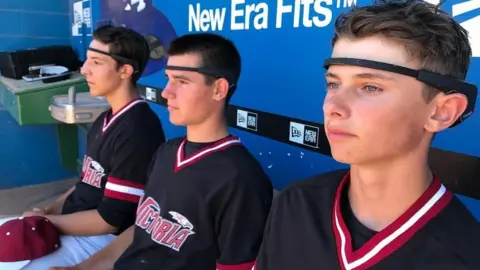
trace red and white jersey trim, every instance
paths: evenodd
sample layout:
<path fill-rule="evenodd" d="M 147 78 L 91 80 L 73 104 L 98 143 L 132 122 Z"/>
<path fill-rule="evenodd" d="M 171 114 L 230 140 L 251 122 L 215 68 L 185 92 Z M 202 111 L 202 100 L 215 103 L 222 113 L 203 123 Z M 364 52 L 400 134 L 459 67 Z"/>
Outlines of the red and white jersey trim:
<path fill-rule="evenodd" d="M 113 183 L 109 182 L 108 181 L 105 188 L 110 190 L 113 191 L 129 194 L 133 195 L 142 196 L 144 191 L 141 189 L 130 187 Z"/>
<path fill-rule="evenodd" d="M 454 195 L 443 186 L 436 176 L 429 187 L 419 199 L 403 214 L 391 224 L 377 234 L 360 248 L 353 252 L 351 236 L 345 223 L 340 210 L 342 189 L 349 180 L 349 175 L 347 175 L 338 187 L 335 199 L 332 220 L 332 225 L 336 240 L 338 257 L 341 268 L 345 270 L 354 270 L 367 269 L 385 258 L 398 249 L 404 244 L 429 221 L 437 215 L 451 200 Z"/>
<path fill-rule="evenodd" d="M 105 196 L 110 198 L 115 199 L 137 203 L 139 202 L 144 193 L 144 185 L 137 183 L 112 177 L 108 177 L 104 192 Z"/>
<path fill-rule="evenodd" d="M 146 101 L 143 99 L 134 99 L 119 110 L 119 111 L 112 115 L 109 121 L 107 121 L 107 115 L 105 115 L 102 129 L 102 133 L 106 133 L 105 132 L 115 121 L 117 119 L 131 108 L 136 105 L 141 103 L 145 103 Z"/>
<path fill-rule="evenodd" d="M 235 265 L 226 265 L 217 263 L 216 266 L 216 270 L 255 270 L 254 261 L 253 262 L 249 262 Z"/>
<path fill-rule="evenodd" d="M 185 145 L 186 141 L 186 137 L 181 143 L 177 150 L 175 166 L 174 170 L 175 172 L 179 170 L 184 167 L 194 163 L 204 157 L 211 154 L 225 149 L 233 145 L 241 144 L 240 138 L 229 136 L 211 145 L 206 147 L 187 157 L 185 157 L 184 150 Z"/>

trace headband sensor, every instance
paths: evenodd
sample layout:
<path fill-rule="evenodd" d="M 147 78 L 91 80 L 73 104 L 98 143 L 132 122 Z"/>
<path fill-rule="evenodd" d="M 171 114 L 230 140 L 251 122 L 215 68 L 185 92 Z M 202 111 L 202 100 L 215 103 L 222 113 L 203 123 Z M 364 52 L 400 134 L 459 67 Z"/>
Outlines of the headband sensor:
<path fill-rule="evenodd" d="M 447 94 L 460 93 L 466 96 L 468 101 L 467 107 L 465 111 L 454 124 L 451 125 L 450 128 L 455 126 L 461 123 L 473 114 L 476 102 L 478 90 L 474 84 L 436 73 L 424 70 L 416 70 L 392 64 L 368 60 L 351 58 L 329 58 L 324 61 L 324 68 L 327 69 L 332 65 L 349 65 L 369 68 L 391 72 L 415 78 L 417 80 L 433 87 Z"/>
<path fill-rule="evenodd" d="M 232 82 L 234 82 L 234 76 L 228 72 L 223 71 L 219 70 L 211 69 L 203 67 L 192 67 L 176 66 L 172 66 L 168 65 L 164 68 L 170 70 L 186 71 L 190 71 L 195 72 L 218 79 L 223 78 L 227 80 L 230 88 L 234 87 L 236 84 Z"/>
<path fill-rule="evenodd" d="M 97 49 L 89 47 L 88 50 L 108 56 L 121 63 L 122 64 L 127 64 L 132 66 L 134 70 L 134 74 L 135 73 L 139 72 L 139 66 L 137 62 L 137 61 L 130 59 L 126 57 L 121 56 L 117 54 L 110 53 Z"/>

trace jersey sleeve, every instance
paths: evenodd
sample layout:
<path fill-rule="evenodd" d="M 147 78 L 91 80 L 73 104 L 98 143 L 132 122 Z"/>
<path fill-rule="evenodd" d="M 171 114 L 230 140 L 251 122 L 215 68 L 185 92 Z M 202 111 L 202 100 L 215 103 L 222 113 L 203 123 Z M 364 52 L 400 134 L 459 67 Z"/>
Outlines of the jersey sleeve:
<path fill-rule="evenodd" d="M 272 244 L 270 235 L 271 235 L 272 224 L 273 224 L 276 217 L 278 207 L 278 203 L 279 197 L 278 197 L 273 200 L 271 209 L 265 226 L 263 238 L 262 243 L 255 262 L 254 266 L 251 270 L 267 270 L 272 268 L 268 264 L 268 260 L 272 258 L 269 254 L 269 251 Z"/>
<path fill-rule="evenodd" d="M 147 182 L 149 171 L 151 164 L 154 160 L 155 154 L 159 146 L 163 141 L 157 138 L 151 137 L 147 135 L 138 135 L 132 132 L 125 132 L 114 141 L 114 150 L 111 157 L 110 169 L 107 176 L 107 180 L 104 191 L 104 196 L 98 208 L 99 215 L 110 225 L 118 229 L 119 232 L 123 231 L 134 223 L 136 210 L 140 199 L 143 195 L 145 186 Z"/>
<path fill-rule="evenodd" d="M 254 264 L 262 239 L 265 225 L 271 205 L 273 189 L 267 176 L 261 175 L 257 177 L 251 175 L 241 174 L 235 179 L 224 194 L 223 201 L 217 203 L 217 205 L 222 205 L 217 213 L 216 226 L 217 241 L 220 253 L 217 262 L 217 270 L 251 270 Z"/>

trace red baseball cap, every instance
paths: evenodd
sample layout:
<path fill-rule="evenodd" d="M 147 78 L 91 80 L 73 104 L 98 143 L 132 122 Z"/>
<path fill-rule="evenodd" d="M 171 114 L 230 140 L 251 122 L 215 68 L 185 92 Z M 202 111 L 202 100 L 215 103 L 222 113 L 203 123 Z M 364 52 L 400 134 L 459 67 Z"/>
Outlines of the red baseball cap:
<path fill-rule="evenodd" d="M 39 216 L 34 216 L 30 217 L 20 217 L 0 220 L 0 270 L 5 269 L 21 269 L 32 260 L 45 256 L 57 250 L 61 246 L 60 235 L 56 228 L 47 218 Z"/>

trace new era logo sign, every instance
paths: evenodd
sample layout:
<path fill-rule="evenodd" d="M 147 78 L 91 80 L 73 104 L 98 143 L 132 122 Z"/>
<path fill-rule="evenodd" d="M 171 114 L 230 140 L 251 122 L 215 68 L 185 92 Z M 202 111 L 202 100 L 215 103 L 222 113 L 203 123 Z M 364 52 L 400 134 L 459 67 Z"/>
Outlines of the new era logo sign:
<path fill-rule="evenodd" d="M 290 122 L 289 141 L 311 147 L 318 148 L 318 144 L 319 128 L 317 127 L 294 122 Z"/>
<path fill-rule="evenodd" d="M 146 87 L 146 99 L 154 102 L 157 100 L 157 94 L 156 89 L 150 87 Z"/>
<path fill-rule="evenodd" d="M 258 116 L 256 113 L 250 112 L 243 110 L 237 110 L 237 118 L 236 125 L 239 127 L 251 130 L 257 131 L 257 122 Z"/>
<path fill-rule="evenodd" d="M 294 138 L 298 138 L 302 137 L 302 131 L 295 126 L 291 126 L 291 137 Z"/>

